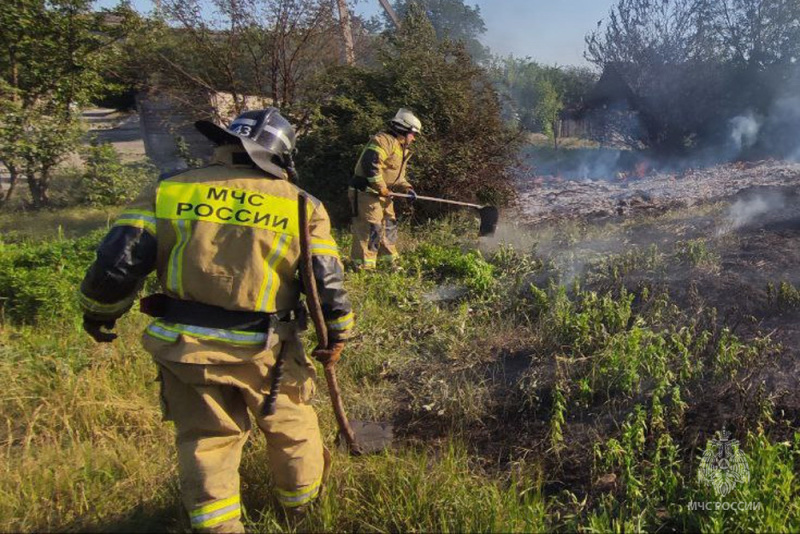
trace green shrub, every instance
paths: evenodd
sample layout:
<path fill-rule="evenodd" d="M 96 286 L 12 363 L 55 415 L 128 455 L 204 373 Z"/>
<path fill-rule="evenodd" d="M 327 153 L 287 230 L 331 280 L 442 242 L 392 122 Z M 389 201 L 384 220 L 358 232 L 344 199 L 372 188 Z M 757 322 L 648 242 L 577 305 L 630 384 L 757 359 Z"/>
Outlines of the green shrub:
<path fill-rule="evenodd" d="M 465 252 L 457 248 L 423 243 L 404 257 L 404 261 L 413 269 L 428 275 L 438 281 L 449 280 L 458 280 L 475 293 L 482 293 L 491 289 L 495 285 L 494 268 L 491 264 L 487 263 L 478 251 L 472 250 Z"/>
<path fill-rule="evenodd" d="M 127 203 L 135 199 L 146 184 L 155 180 L 157 176 L 155 168 L 148 163 L 123 164 L 118 153 L 112 145 L 107 143 L 98 144 L 94 141 L 84 149 L 86 161 L 86 169 L 80 180 L 80 189 L 84 202 L 92 206 L 115 205 Z"/>
<path fill-rule="evenodd" d="M 101 237 L 101 232 L 95 232 L 83 238 L 59 240 L 33 244 L 20 244 L 10 245 L 0 243 L 0 313 L 4 319 L 16 323 L 33 323 L 42 318 L 66 317 L 78 313 L 76 291 L 86 269 L 95 256 L 95 249 Z"/>
<path fill-rule="evenodd" d="M 515 159 L 521 136 L 505 128 L 497 95 L 485 71 L 473 63 L 463 45 L 450 41 L 439 42 L 429 21 L 417 10 L 412 8 L 401 29 L 390 37 L 378 51 L 380 61 L 369 67 L 345 67 L 332 70 L 320 78 L 317 88 L 319 107 L 307 115 L 312 123 L 309 132 L 298 140 L 299 155 L 297 161 L 303 186 L 330 205 L 332 218 L 340 220 L 349 215 L 345 193 L 358 157 L 370 136 L 378 132 L 401 106 L 413 109 L 423 122 L 423 133 L 411 148 L 414 154 L 409 165 L 411 180 L 421 193 L 463 200 L 478 200 L 483 203 L 502 203 L 513 195 L 509 168 Z M 440 204 L 417 202 L 417 213 L 442 213 Z"/>

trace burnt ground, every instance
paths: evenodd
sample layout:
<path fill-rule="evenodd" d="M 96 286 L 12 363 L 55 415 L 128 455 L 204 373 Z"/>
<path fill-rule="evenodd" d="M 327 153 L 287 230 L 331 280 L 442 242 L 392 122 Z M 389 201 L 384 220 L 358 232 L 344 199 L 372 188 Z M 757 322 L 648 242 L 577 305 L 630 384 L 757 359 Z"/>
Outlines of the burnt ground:
<path fill-rule="evenodd" d="M 697 173 L 721 183 L 689 188 L 683 192 L 696 196 L 683 199 L 673 196 L 661 203 L 648 196 L 648 203 L 620 210 L 567 210 L 568 216 L 559 218 L 563 205 L 551 213 L 538 212 L 535 222 L 577 220 L 586 236 L 561 241 L 551 235 L 540 240 L 541 225 L 528 227 L 536 251 L 562 268 L 585 276 L 585 286 L 603 292 L 605 282 L 592 282 L 591 271 L 600 257 L 656 247 L 667 259 L 660 270 L 634 269 L 623 276 L 623 284 L 634 292 L 644 286 L 666 291 L 686 316 L 707 317 L 705 327 L 717 336 L 726 327 L 744 342 L 769 341 L 769 348 L 754 361 L 746 362 L 735 377 L 707 377 L 685 389 L 687 407 L 682 424 L 671 433 L 681 446 L 687 467 L 714 432 L 725 427 L 740 439 L 764 419 L 762 407 L 772 405 L 771 421 L 764 424 L 774 440 L 788 440 L 800 423 L 800 294 L 782 302 L 767 286 L 778 288 L 783 281 L 800 288 L 800 165 L 771 162 L 756 165 L 730 165 Z M 619 433 L 621 424 L 636 402 L 647 402 L 646 397 L 610 401 L 569 411 L 563 428 L 565 449 L 554 454 L 549 438 L 554 386 L 560 373 L 554 355 L 500 345 L 494 347 L 496 359 L 473 369 L 474 379 L 488 382 L 493 400 L 488 415 L 466 429 L 470 444 L 490 465 L 507 466 L 519 458 L 534 457 L 542 460 L 547 494 L 567 489 L 578 495 L 595 495 L 608 489 L 608 481 L 598 481 L 593 468 L 593 445 Z M 400 434 L 428 441 L 448 434 L 454 425 L 401 414 L 397 421 Z M 620 205 L 616 192 L 606 198 L 596 192 L 590 195 L 595 205 Z M 530 222 L 524 210 L 516 216 Z M 520 385 L 533 389 L 523 396 Z M 703 244 L 694 250 L 686 247 L 691 243 Z M 565 189 L 575 191 L 573 184 L 564 183 Z"/>

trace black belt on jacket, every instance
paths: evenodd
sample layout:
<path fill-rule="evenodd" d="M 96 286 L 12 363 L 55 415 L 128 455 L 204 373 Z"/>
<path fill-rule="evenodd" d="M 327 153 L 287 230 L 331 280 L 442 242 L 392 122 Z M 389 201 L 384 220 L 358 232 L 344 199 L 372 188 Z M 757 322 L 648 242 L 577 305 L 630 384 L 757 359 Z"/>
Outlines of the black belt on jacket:
<path fill-rule="evenodd" d="M 271 320 L 289 321 L 294 319 L 295 314 L 291 311 L 281 315 L 252 311 L 229 310 L 218 306 L 192 301 L 176 299 L 164 294 L 156 294 L 143 298 L 140 302 L 141 311 L 148 315 L 161 318 L 168 322 L 184 324 L 200 327 L 255 332 L 268 332 Z"/>

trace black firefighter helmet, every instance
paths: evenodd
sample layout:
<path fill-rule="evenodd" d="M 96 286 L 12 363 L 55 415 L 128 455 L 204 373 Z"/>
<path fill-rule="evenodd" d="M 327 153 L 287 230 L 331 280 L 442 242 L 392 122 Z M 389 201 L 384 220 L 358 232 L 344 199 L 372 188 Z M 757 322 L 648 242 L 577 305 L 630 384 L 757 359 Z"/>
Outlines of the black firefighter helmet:
<path fill-rule="evenodd" d="M 232 144 L 241 144 L 256 165 L 272 175 L 281 176 L 285 170 L 292 176 L 294 172 L 293 156 L 296 140 L 294 128 L 273 106 L 262 110 L 253 110 L 242 113 L 226 128 L 205 120 L 198 121 L 194 124 L 202 134 L 217 145 Z"/>

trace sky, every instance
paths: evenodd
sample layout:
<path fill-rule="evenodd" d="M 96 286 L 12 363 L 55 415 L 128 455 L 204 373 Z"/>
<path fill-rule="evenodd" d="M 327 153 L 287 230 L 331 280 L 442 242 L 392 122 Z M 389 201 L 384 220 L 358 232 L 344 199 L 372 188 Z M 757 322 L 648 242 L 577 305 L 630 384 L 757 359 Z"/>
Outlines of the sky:
<path fill-rule="evenodd" d="M 618 0 L 464 0 L 465 5 L 479 8 L 487 30 L 481 37 L 481 41 L 492 49 L 493 53 L 503 55 L 512 54 L 518 57 L 529 57 L 539 63 L 565 65 L 589 66 L 582 56 L 585 48 L 584 36 L 595 28 L 599 20 L 606 19 L 611 8 Z M 369 16 L 383 12 L 379 0 L 357 0 L 355 7 L 356 12 Z"/>
<path fill-rule="evenodd" d="M 544 64 L 589 66 L 583 57 L 585 35 L 596 27 L 598 21 L 606 18 L 615 0 L 464 0 L 466 5 L 479 8 L 487 30 L 481 37 L 483 44 L 489 46 L 493 53 L 501 55 L 513 54 L 518 57 L 527 57 Z M 379 0 L 355 0 L 355 12 L 366 17 L 382 14 Z M 134 7 L 141 12 L 149 12 L 155 3 L 151 0 L 132 0 Z M 95 4 L 99 7 L 109 7 L 117 4 L 116 0 L 98 0 Z"/>

